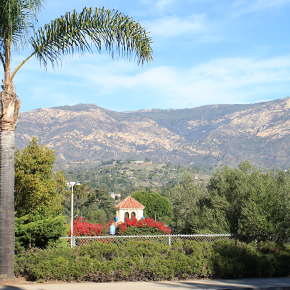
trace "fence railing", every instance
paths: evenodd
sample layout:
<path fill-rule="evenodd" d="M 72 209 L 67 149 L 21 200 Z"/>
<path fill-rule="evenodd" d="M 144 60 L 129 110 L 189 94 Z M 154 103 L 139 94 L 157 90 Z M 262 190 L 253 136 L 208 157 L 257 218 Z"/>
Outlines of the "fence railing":
<path fill-rule="evenodd" d="M 121 244 L 127 241 L 133 240 L 138 241 L 145 241 L 162 243 L 171 245 L 173 243 L 177 241 L 181 241 L 190 240 L 204 242 L 212 242 L 218 240 L 225 240 L 235 237 L 230 234 L 191 234 L 187 235 L 149 235 L 127 236 L 83 236 L 63 237 L 59 238 L 66 241 L 73 247 L 91 243 L 95 241 L 103 241 L 104 243 L 108 243 Z"/>

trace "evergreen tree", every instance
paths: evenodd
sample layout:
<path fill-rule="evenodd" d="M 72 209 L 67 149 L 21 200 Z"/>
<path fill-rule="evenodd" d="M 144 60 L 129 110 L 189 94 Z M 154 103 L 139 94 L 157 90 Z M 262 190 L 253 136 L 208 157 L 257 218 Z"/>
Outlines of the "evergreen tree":
<path fill-rule="evenodd" d="M 174 222 L 173 226 L 176 231 L 180 233 L 190 234 L 199 233 L 223 233 L 228 232 L 227 224 L 221 212 L 212 207 L 211 200 L 207 196 L 206 191 L 195 183 L 191 175 L 185 173 L 182 178 L 181 182 L 170 190 L 169 196 L 173 204 L 173 208 L 174 216 L 173 220 Z"/>
<path fill-rule="evenodd" d="M 145 206 L 144 212 L 144 216 L 149 217 L 155 219 L 155 215 L 156 216 L 156 220 L 160 220 L 162 218 L 167 217 L 171 219 L 173 215 L 172 206 L 169 200 L 165 197 L 156 192 L 139 191 L 134 193 L 131 196 L 141 203 L 141 204 Z"/>
<path fill-rule="evenodd" d="M 53 174 L 53 168 L 56 158 L 53 150 L 48 148 L 43 145 L 38 145 L 37 138 L 34 137 L 26 148 L 24 148 L 21 152 L 17 150 L 15 153 L 15 206 L 16 216 L 19 217 L 26 215 L 30 215 L 30 219 L 41 219 L 47 217 L 53 217 L 59 215 L 62 210 L 62 204 L 65 185 L 65 180 L 63 174 L 60 172 Z"/>
<path fill-rule="evenodd" d="M 110 196 L 106 185 L 97 187 L 94 191 L 92 191 L 88 194 L 86 199 L 83 203 L 80 209 L 81 209 L 82 217 L 86 218 L 89 221 L 95 223 L 103 223 L 111 221 L 115 217 L 114 200 Z"/>
<path fill-rule="evenodd" d="M 208 186 L 209 193 L 213 206 L 225 217 L 231 233 L 240 235 L 247 239 L 270 240 L 287 240 L 290 234 L 290 177 L 288 172 L 277 170 L 270 170 L 266 172 L 256 168 L 247 162 L 243 162 L 235 169 L 224 167 L 220 170 L 216 171 L 210 180 Z"/>

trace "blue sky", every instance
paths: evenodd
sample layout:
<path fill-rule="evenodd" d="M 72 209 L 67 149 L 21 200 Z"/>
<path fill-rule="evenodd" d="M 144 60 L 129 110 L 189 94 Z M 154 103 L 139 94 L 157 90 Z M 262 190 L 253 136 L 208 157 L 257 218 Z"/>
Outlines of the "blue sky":
<path fill-rule="evenodd" d="M 62 66 L 54 70 L 50 68 L 46 72 L 39 65 L 35 59 L 31 59 L 17 74 L 14 80 L 16 91 L 22 102 L 22 111 L 83 103 L 92 103 L 114 111 L 128 111 L 153 108 L 168 109 L 191 108 L 209 104 L 252 103 L 282 98 L 290 96 L 290 55 L 289 24 L 290 0 L 129 0 L 108 0 L 104 1 L 94 0 L 47 0 L 45 8 L 38 17 L 40 26 L 74 9 L 81 11 L 83 7 L 103 7 L 110 9 L 116 9 L 138 21 L 149 31 L 153 39 L 153 62 L 140 68 L 136 62 L 120 59 L 112 60 L 104 51 L 100 56 L 97 52 L 83 56 L 66 57 L 63 61 Z M 20 62 L 25 56 L 24 52 L 20 54 L 14 54 L 13 64 Z"/>

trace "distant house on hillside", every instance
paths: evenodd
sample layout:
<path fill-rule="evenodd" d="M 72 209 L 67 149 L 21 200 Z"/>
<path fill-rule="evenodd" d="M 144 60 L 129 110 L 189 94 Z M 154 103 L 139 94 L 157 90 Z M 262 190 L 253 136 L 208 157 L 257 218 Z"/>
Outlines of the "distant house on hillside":
<path fill-rule="evenodd" d="M 146 208 L 143 205 L 132 197 L 130 196 L 128 196 L 117 205 L 114 207 L 116 210 L 116 217 L 118 218 L 118 222 L 124 222 L 125 218 L 131 218 L 136 217 L 138 220 L 142 218 L 143 216 L 143 210 Z"/>
<path fill-rule="evenodd" d="M 118 197 L 120 201 L 121 197 L 121 194 L 119 193 L 109 192 L 111 199 L 112 197 L 115 201 L 117 196 Z"/>

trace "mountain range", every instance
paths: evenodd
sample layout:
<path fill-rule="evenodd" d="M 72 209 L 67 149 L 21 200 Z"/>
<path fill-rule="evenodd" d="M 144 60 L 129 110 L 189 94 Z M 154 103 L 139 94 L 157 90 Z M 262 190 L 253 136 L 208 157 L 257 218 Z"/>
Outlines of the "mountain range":
<path fill-rule="evenodd" d="M 188 109 L 164 110 L 154 109 L 124 112 L 118 112 L 105 109 L 93 104 L 80 104 L 73 106 L 66 106 L 38 109 L 21 113 L 16 132 L 16 146 L 21 149 L 27 146 L 32 137 L 36 136 L 40 142 L 55 150 L 58 161 L 68 161 L 126 160 L 142 160 L 146 157 L 159 162 L 170 162 L 181 165 L 194 165 L 198 166 L 206 164 L 219 165 L 223 164 L 235 167 L 242 161 L 247 160 L 257 166 L 267 168 L 275 167 L 283 169 L 289 168 L 290 114 L 290 98 L 285 98 L 272 101 L 252 104 L 222 105 L 210 105 Z"/>

